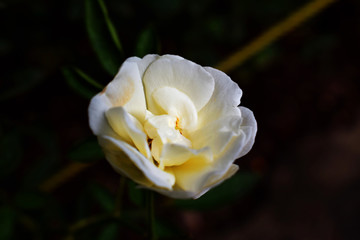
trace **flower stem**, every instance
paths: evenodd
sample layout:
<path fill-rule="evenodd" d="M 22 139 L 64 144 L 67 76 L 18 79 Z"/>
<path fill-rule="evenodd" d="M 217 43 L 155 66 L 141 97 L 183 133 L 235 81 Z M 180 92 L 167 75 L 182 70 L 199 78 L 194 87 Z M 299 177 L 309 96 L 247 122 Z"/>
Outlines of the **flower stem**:
<path fill-rule="evenodd" d="M 116 217 L 120 217 L 122 210 L 123 199 L 125 187 L 126 185 L 126 177 L 122 176 L 121 177 L 119 183 L 119 185 L 117 193 L 115 202 L 114 215 Z"/>
<path fill-rule="evenodd" d="M 147 231 L 149 239 L 154 240 L 158 239 L 157 238 L 155 228 L 155 222 L 154 199 L 154 195 L 153 191 L 147 190 L 146 193 L 146 200 L 147 218 L 147 225 L 148 231 Z"/>
<path fill-rule="evenodd" d="M 68 233 L 65 238 L 64 240 L 73 240 L 74 238 L 74 234 L 78 231 L 80 230 L 96 224 L 102 222 L 110 220 L 120 220 L 120 216 L 122 211 L 123 197 L 126 184 L 126 177 L 122 176 L 121 176 L 115 202 L 114 212 L 112 213 L 108 213 L 97 215 L 82 219 L 76 222 L 69 226 Z"/>
<path fill-rule="evenodd" d="M 220 70 L 225 72 L 229 72 L 233 70 L 237 67 L 242 63 L 257 53 L 262 50 L 273 42 L 304 22 L 318 13 L 326 7 L 335 2 L 334 0 L 313 0 L 306 4 L 293 13 L 287 18 L 283 20 L 269 29 L 251 42 L 243 48 L 240 49 L 217 65 L 216 68 Z"/>

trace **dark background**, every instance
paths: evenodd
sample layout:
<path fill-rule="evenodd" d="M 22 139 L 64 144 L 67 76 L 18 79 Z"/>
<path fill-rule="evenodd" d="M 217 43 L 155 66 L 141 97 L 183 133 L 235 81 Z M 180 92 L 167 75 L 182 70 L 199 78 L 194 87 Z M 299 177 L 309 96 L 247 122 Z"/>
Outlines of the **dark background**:
<path fill-rule="evenodd" d="M 155 199 L 159 234 L 162 238 L 219 239 L 359 239 L 360 191 L 360 57 L 360 2 L 355 0 L 337 2 L 266 48 L 237 68 L 228 73 L 244 92 L 241 104 L 253 110 L 258 123 L 258 133 L 254 147 L 248 155 L 237 161 L 241 169 L 235 177 L 195 202 L 176 201 L 157 195 Z M 88 126 L 87 111 L 90 96 L 99 91 L 74 73 L 73 67 L 77 67 L 105 86 L 112 78 L 99 61 L 86 31 L 84 1 L 13 0 L 0 2 L 0 191 L 0 239 L 65 239 L 69 224 L 112 210 L 119 178 L 103 158 Z M 204 66 L 214 66 L 308 1 L 265 0 L 181 1 L 152 0 L 119 1 L 106 0 L 109 15 L 115 26 L 124 50 L 124 55 L 119 54 L 114 61 L 120 65 L 124 58 L 135 55 L 142 56 L 148 52 L 164 54 L 168 53 L 180 55 Z M 121 221 L 101 221 L 74 233 L 75 239 L 142 239 L 144 226 L 144 206 L 141 193 L 129 182 L 130 193 L 124 194 L 124 216 Z M 77 161 L 94 163 L 49 194 L 37 189 L 40 184 L 66 165 Z M 72 72 L 76 78 L 64 78 L 64 69 Z"/>

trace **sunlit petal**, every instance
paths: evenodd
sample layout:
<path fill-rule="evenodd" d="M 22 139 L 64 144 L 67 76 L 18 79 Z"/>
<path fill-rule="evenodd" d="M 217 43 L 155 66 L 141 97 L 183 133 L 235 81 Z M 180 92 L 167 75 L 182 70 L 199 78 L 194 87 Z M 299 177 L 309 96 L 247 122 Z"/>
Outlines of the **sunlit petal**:
<path fill-rule="evenodd" d="M 147 69 L 143 79 L 147 101 L 149 110 L 155 114 L 161 114 L 156 106 L 152 97 L 153 92 L 158 89 L 164 87 L 172 87 L 186 94 L 193 102 L 197 111 L 199 111 L 209 100 L 214 89 L 214 80 L 211 74 L 206 71 L 200 66 L 190 61 L 173 56 L 167 55 L 166 57 L 162 57 L 152 63 Z"/>
<path fill-rule="evenodd" d="M 120 172 L 122 171 L 127 172 L 128 169 L 122 168 L 121 164 L 124 160 L 124 155 L 135 165 L 136 170 L 134 170 L 138 176 L 142 176 L 142 175 L 154 185 L 157 187 L 163 188 L 169 190 L 171 190 L 175 182 L 175 177 L 171 174 L 167 172 L 163 171 L 158 168 L 140 153 L 137 149 L 122 141 L 106 136 L 100 136 L 99 141 L 100 145 L 107 151 L 104 151 L 107 159 Z M 138 181 L 145 181 L 142 177 Z M 137 170 L 140 170 L 141 175 Z M 137 179 L 133 179 L 136 181 Z"/>
<path fill-rule="evenodd" d="M 138 120 L 125 111 L 124 107 L 116 107 L 110 109 L 106 112 L 106 116 L 108 121 L 110 125 L 113 129 L 123 140 L 132 145 L 137 147 L 138 150 L 145 156 L 151 160 L 151 155 L 147 140 L 147 136 L 144 131 L 142 126 Z"/>

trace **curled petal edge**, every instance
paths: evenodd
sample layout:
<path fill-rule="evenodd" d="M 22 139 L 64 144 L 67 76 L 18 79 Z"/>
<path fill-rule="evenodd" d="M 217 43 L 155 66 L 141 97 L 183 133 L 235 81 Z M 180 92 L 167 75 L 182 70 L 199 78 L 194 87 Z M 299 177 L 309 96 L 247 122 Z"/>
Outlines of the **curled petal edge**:
<path fill-rule="evenodd" d="M 101 146 L 105 149 L 105 153 L 106 159 L 110 162 L 114 169 L 132 178 L 135 182 L 139 182 L 140 184 L 145 180 L 140 180 L 132 177 L 127 174 L 121 167 L 121 162 L 125 161 L 124 154 L 134 165 L 134 167 L 138 169 L 149 182 L 143 185 L 155 185 L 156 187 L 166 189 L 171 191 L 175 182 L 175 177 L 170 173 L 163 171 L 159 169 L 148 159 L 144 156 L 136 149 L 130 145 L 120 140 L 107 136 L 99 136 L 98 139 Z"/>

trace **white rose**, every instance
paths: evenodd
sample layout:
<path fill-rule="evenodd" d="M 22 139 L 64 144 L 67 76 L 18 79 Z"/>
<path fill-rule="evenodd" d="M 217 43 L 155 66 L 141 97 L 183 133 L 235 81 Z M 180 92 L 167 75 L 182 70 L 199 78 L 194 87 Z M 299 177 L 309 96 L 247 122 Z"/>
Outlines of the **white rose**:
<path fill-rule="evenodd" d="M 122 65 L 114 80 L 109 83 L 102 92 L 92 98 L 89 108 L 89 121 L 92 131 L 96 135 L 108 161 L 117 172 L 126 176 L 142 186 L 173 198 L 197 198 L 219 183 L 230 177 L 238 170 L 238 166 L 233 164 L 236 159 L 246 154 L 252 147 L 257 129 L 257 124 L 252 112 L 248 108 L 238 107 L 242 93 L 238 85 L 222 72 L 210 67 L 202 67 L 181 57 L 173 55 L 147 55 L 142 59 L 135 57 L 128 58 Z"/>

